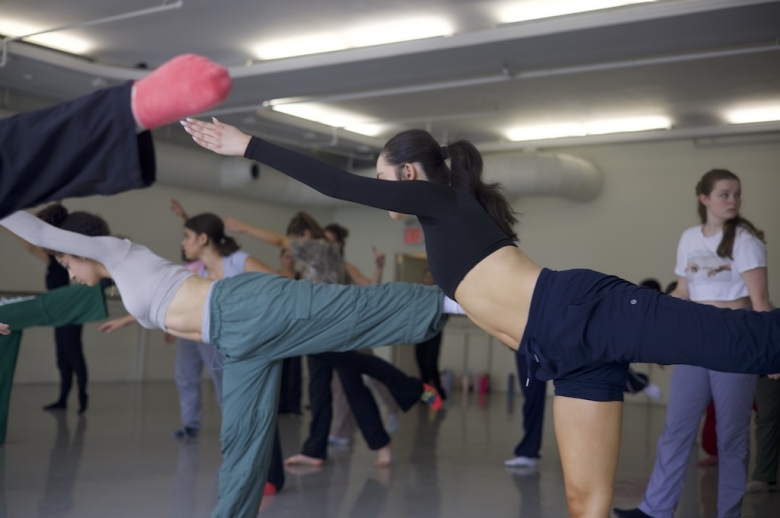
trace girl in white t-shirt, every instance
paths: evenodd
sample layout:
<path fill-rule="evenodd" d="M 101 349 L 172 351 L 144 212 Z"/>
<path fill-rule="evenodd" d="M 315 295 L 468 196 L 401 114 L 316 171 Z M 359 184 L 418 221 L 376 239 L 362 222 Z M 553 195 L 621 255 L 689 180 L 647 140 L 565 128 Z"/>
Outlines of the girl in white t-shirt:
<path fill-rule="evenodd" d="M 718 518 L 739 517 L 746 486 L 750 444 L 749 423 L 756 380 L 756 375 L 724 373 L 687 365 L 676 365 L 673 372 L 665 428 L 658 442 L 656 462 L 643 502 L 638 509 L 627 511 L 615 510 L 618 517 L 639 518 L 649 516 L 656 518 L 672 517 L 680 496 L 689 455 L 699 429 L 703 412 L 711 400 L 715 403 L 717 419 L 719 481 L 718 494 Z M 763 232 L 739 214 L 741 203 L 741 185 L 738 177 L 727 170 L 715 169 L 706 173 L 697 185 L 698 209 L 702 224 L 688 229 L 683 233 L 678 246 L 676 269 L 679 283 L 672 296 L 718 307 L 770 311 L 767 282 L 767 258 Z"/>

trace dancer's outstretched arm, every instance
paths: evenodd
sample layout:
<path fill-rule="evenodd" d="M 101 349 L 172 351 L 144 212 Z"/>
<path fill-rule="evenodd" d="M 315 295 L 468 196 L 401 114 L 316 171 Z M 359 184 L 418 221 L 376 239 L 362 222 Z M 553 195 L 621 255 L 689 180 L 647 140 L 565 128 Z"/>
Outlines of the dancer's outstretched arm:
<path fill-rule="evenodd" d="M 94 260 L 104 264 L 121 259 L 130 247 L 129 241 L 109 236 L 93 237 L 60 229 L 44 222 L 31 214 L 23 211 L 19 211 L 1 220 L 0 225 L 32 244 L 41 248 L 69 254 Z"/>
<path fill-rule="evenodd" d="M 229 216 L 223 218 L 226 233 L 241 233 L 247 235 L 273 246 L 285 249 L 290 249 L 290 243 L 287 236 L 277 232 L 248 224 L 235 218 Z"/>
<path fill-rule="evenodd" d="M 192 135 L 196 143 L 219 154 L 241 156 L 266 164 L 330 197 L 391 211 L 425 217 L 443 218 L 454 209 L 456 193 L 451 187 L 431 182 L 393 182 L 359 176 L 342 170 L 305 155 L 244 134 L 234 127 L 219 122 L 209 123 L 188 119 L 182 123 L 186 131 Z"/>

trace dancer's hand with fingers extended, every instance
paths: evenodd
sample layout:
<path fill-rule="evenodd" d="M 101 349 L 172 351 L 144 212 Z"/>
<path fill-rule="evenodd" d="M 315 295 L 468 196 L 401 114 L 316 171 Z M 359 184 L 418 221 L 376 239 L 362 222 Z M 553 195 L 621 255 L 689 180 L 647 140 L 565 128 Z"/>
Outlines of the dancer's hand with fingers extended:
<path fill-rule="evenodd" d="M 0 335 L 9 335 L 11 331 L 10 330 L 9 326 L 6 324 L 0 323 Z"/>
<path fill-rule="evenodd" d="M 780 380 L 780 373 L 775 373 L 777 374 L 772 374 L 768 375 L 768 378 L 774 380 Z"/>
<path fill-rule="evenodd" d="M 190 118 L 180 122 L 184 128 L 198 145 L 222 155 L 235 156 L 243 156 L 252 137 L 243 133 L 235 127 L 219 122 L 216 118 L 212 118 L 212 123 L 205 122 Z"/>

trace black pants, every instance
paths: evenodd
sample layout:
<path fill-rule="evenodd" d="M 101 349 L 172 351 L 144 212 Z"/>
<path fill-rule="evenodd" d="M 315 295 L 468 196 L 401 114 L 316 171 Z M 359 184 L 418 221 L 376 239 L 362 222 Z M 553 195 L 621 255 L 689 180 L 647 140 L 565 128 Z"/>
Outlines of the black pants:
<path fill-rule="evenodd" d="M 285 476 L 283 464 L 283 458 L 279 433 L 278 426 L 277 424 L 274 440 L 271 460 L 268 473 L 267 481 L 275 486 L 278 492 L 283 488 L 285 481 Z"/>
<path fill-rule="evenodd" d="M 424 342 L 415 345 L 415 354 L 422 382 L 430 384 L 435 387 L 442 399 L 446 399 L 446 395 L 441 383 L 438 362 L 441 346 L 442 334 L 440 333 Z"/>
<path fill-rule="evenodd" d="M 542 442 L 545 404 L 546 400 L 547 382 L 536 379 L 536 372 L 538 368 L 538 364 L 532 361 L 529 366 L 526 362 L 526 355 L 515 354 L 517 370 L 519 375 L 521 389 L 524 397 L 523 410 L 523 418 L 524 436 L 514 450 L 515 457 L 540 458 L 540 450 Z M 528 375 L 530 367 L 530 379 Z"/>
<path fill-rule="evenodd" d="M 402 410 L 406 411 L 418 401 L 423 391 L 423 383 L 418 379 L 410 377 L 392 365 L 378 357 L 352 352 L 344 353 L 324 353 L 307 356 L 310 379 L 310 400 L 312 407 L 312 419 L 309 436 L 302 448 L 302 453 L 310 457 L 325 459 L 327 455 L 327 441 L 332 418 L 332 406 L 331 381 L 334 368 L 338 374 L 346 396 L 362 434 L 370 449 L 377 450 L 389 444 L 390 438 L 383 426 L 378 408 L 371 392 L 363 383 L 362 374 L 367 375 L 386 385 Z"/>
<path fill-rule="evenodd" d="M 302 383 L 302 362 L 300 357 L 288 358 L 283 359 L 279 408 L 279 414 L 290 413 L 300 415 L 301 411 Z"/>
<path fill-rule="evenodd" d="M 79 397 L 86 396 L 86 388 L 88 380 L 87 369 L 83 353 L 82 336 L 82 325 L 73 325 L 55 328 L 55 338 L 57 357 L 57 365 L 61 376 L 60 397 L 60 402 L 66 401 L 71 389 L 74 373 L 77 379 Z"/>
<path fill-rule="evenodd" d="M 0 121 L 0 219 L 18 210 L 55 200 L 98 194 L 108 195 L 151 185 L 155 179 L 154 151 L 151 134 L 147 132 L 135 135 L 135 123 L 130 106 L 131 82 L 121 86 L 105 89 L 69 102 L 45 109 L 18 115 Z"/>

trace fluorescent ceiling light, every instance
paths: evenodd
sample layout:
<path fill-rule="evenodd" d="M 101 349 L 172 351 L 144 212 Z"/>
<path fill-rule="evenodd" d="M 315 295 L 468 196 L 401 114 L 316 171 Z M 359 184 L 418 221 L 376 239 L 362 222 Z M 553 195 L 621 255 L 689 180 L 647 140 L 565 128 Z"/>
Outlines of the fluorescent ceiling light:
<path fill-rule="evenodd" d="M 364 25 L 333 32 L 317 34 L 260 43 L 254 46 L 252 50 L 260 59 L 267 60 L 306 55 L 356 48 L 451 35 L 454 31 L 451 25 L 441 18 L 429 17 L 418 17 Z"/>
<path fill-rule="evenodd" d="M 605 134 L 644 131 L 658 129 L 667 129 L 671 128 L 671 122 L 668 118 L 657 116 L 641 117 L 591 121 L 584 124 L 570 123 L 550 125 L 518 127 L 507 131 L 507 137 L 513 141 L 526 141 Z"/>
<path fill-rule="evenodd" d="M 507 137 L 513 141 L 526 141 L 548 139 L 577 136 L 584 136 L 587 134 L 584 126 L 579 124 L 557 124 L 553 125 L 547 125 L 520 127 L 512 129 L 507 132 Z"/>
<path fill-rule="evenodd" d="M 81 38 L 66 35 L 59 32 L 53 32 L 30 37 L 22 40 L 52 48 L 75 54 L 82 54 L 92 49 L 95 46 L 90 42 Z M 39 32 L 46 29 L 42 27 L 30 25 L 26 23 L 3 19 L 0 22 L 0 33 L 7 36 L 16 37 Z"/>
<path fill-rule="evenodd" d="M 444 19 L 428 17 L 430 18 L 417 18 L 359 26 L 346 32 L 346 36 L 351 47 L 363 47 L 429 38 L 453 35 L 454 30 Z"/>
<path fill-rule="evenodd" d="M 657 0 L 526 0 L 521 2 L 517 2 L 503 8 L 498 13 L 500 23 L 512 23 L 584 12 L 611 8 L 633 4 L 652 2 Z"/>
<path fill-rule="evenodd" d="M 333 127 L 338 128 L 342 128 L 348 131 L 374 137 L 385 131 L 386 126 L 375 123 L 366 123 L 366 117 L 352 113 L 332 108 L 324 104 L 310 103 L 295 103 L 293 104 L 283 104 L 271 107 L 275 111 L 283 113 Z"/>
<path fill-rule="evenodd" d="M 641 117 L 594 121 L 587 124 L 587 131 L 589 135 L 643 131 L 659 129 L 669 129 L 671 126 L 671 122 L 668 118 L 656 116 Z"/>
<path fill-rule="evenodd" d="M 355 124 L 343 127 L 344 129 L 351 132 L 360 134 L 371 137 L 377 137 L 383 133 L 388 129 L 387 125 L 383 124 L 373 123 L 364 123 L 362 124 Z"/>
<path fill-rule="evenodd" d="M 735 110 L 726 114 L 726 118 L 729 123 L 734 124 L 756 123 L 765 122 L 776 121 L 780 120 L 780 104 L 776 105 L 757 108 Z"/>
<path fill-rule="evenodd" d="M 343 38 L 336 34 L 321 34 L 315 35 L 298 37 L 258 44 L 254 49 L 255 54 L 261 59 L 269 60 L 304 55 L 313 54 L 343 50 L 349 48 L 348 44 Z"/>

